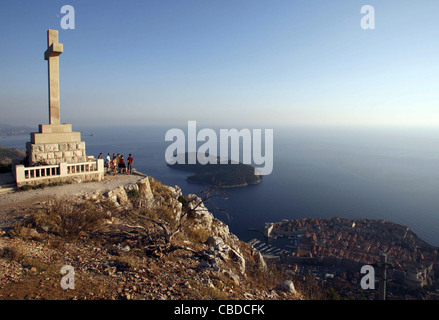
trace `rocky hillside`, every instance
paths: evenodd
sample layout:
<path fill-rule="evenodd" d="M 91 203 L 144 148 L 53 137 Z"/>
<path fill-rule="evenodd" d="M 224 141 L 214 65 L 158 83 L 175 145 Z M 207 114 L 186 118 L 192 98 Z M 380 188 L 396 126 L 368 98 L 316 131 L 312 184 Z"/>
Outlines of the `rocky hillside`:
<path fill-rule="evenodd" d="M 8 148 L 0 146 L 0 163 L 9 163 L 13 160 L 22 160 L 26 157 L 26 153 L 24 151 L 12 148 Z"/>
<path fill-rule="evenodd" d="M 290 279 L 273 266 L 267 266 L 259 252 L 240 240 L 230 232 L 228 226 L 213 216 L 204 205 L 205 201 L 215 195 L 211 189 L 200 195 L 183 195 L 179 188 L 166 186 L 150 177 L 146 177 L 104 193 L 96 192 L 77 197 L 53 199 L 37 204 L 26 210 L 26 215 L 16 220 L 14 224 L 0 231 L 0 299 L 299 299 L 304 298 L 301 293 L 296 291 Z M 74 289 L 65 290 L 61 288 L 61 268 L 65 265 L 73 266 L 75 274 Z"/>
<path fill-rule="evenodd" d="M 0 174 L 5 173 L 11 172 L 12 170 L 12 161 L 16 161 L 20 162 L 25 160 L 26 154 L 24 151 L 16 149 L 10 148 L 8 148 L 0 146 Z"/>

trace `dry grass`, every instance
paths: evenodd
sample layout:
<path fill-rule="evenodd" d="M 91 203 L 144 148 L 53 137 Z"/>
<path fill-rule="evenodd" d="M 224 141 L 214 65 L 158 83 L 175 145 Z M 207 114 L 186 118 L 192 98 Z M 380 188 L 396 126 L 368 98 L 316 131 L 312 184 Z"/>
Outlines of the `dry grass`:
<path fill-rule="evenodd" d="M 124 255 L 122 256 L 118 256 L 114 258 L 113 263 L 119 271 L 124 271 L 137 269 L 141 266 L 137 258 L 133 256 L 129 255 Z"/>
<path fill-rule="evenodd" d="M 210 235 L 212 234 L 207 230 L 205 228 L 188 225 L 186 225 L 183 230 L 185 235 L 186 235 L 188 240 L 195 243 L 205 243 Z"/>
<path fill-rule="evenodd" d="M 143 206 L 144 202 L 145 199 L 142 196 L 139 190 L 137 189 L 131 189 L 126 192 L 127 194 L 127 196 L 130 202 L 133 206 L 135 208 L 140 208 Z"/>
<path fill-rule="evenodd" d="M 153 193 L 155 199 L 159 198 L 163 198 L 165 201 L 170 199 L 172 196 L 171 190 L 166 186 L 161 183 L 161 182 L 154 179 L 155 178 L 150 178 L 149 180 L 151 189 Z"/>
<path fill-rule="evenodd" d="M 31 229 L 35 229 L 57 235 L 66 240 L 74 240 L 87 235 L 92 232 L 99 231 L 103 228 L 106 216 L 102 207 L 91 201 L 80 202 L 65 200 L 55 200 L 44 205 L 43 209 L 38 210 L 15 226 L 11 232 L 11 236 L 20 237 L 24 239 L 32 238 L 32 234 Z"/>
<path fill-rule="evenodd" d="M 9 246 L 0 249 L 0 258 L 4 259 L 10 262 L 13 261 L 19 262 L 20 261 L 24 259 L 24 253 L 20 248 L 14 247 L 9 247 Z"/>
<path fill-rule="evenodd" d="M 38 241 L 41 240 L 41 237 L 35 229 L 22 225 L 17 225 L 15 228 L 10 231 L 10 236 L 20 238 L 24 240 L 34 240 Z"/>
<path fill-rule="evenodd" d="M 0 249 L 0 258 L 5 260 L 9 262 L 15 261 L 21 263 L 23 267 L 29 269 L 34 268 L 39 271 L 44 271 L 48 269 L 48 266 L 36 259 L 30 258 L 25 256 L 24 250 L 19 247 L 13 246 L 8 246 Z"/>

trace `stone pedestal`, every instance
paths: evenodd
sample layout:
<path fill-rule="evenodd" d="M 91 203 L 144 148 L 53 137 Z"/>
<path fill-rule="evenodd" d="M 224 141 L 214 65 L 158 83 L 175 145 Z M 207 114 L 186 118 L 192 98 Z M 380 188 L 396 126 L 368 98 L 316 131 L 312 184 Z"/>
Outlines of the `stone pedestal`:
<path fill-rule="evenodd" d="M 65 162 L 66 163 L 74 163 L 85 162 L 87 161 L 85 145 L 85 142 L 81 141 L 81 136 L 80 132 L 73 132 L 71 124 L 50 124 L 48 125 L 39 125 L 39 132 L 35 133 L 31 133 L 31 141 L 26 144 L 29 165 L 54 165 Z"/>

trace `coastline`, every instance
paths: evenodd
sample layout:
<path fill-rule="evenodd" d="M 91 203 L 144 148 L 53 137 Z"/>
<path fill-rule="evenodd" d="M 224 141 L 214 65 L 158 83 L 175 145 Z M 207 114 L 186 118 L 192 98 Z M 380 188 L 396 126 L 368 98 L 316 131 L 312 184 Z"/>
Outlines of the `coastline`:
<path fill-rule="evenodd" d="M 247 183 L 231 185 L 225 185 L 221 186 L 217 185 L 213 185 L 205 183 L 193 181 L 190 180 L 190 177 L 187 177 L 186 180 L 189 183 L 194 184 L 203 185 L 216 188 L 225 189 L 229 189 L 245 187 L 261 184 L 262 180 L 259 176 L 259 178 L 258 182 L 254 183 Z"/>

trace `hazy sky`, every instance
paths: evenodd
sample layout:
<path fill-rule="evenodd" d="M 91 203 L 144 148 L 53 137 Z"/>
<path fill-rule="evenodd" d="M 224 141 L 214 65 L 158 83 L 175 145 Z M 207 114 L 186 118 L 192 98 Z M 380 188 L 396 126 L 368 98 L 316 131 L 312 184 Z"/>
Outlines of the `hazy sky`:
<path fill-rule="evenodd" d="M 439 2 L 435 0 L 270 0 L 211 0 L 67 1 L 0 1 L 0 123 L 35 125 L 48 122 L 47 63 L 42 57 L 46 47 L 46 30 L 59 29 L 60 42 L 65 45 L 60 60 L 61 122 L 77 125 L 137 124 L 184 124 L 194 119 L 204 126 L 267 128 L 283 124 L 386 125 L 424 125 L 439 124 Z M 376 30 L 363 30 L 360 25 L 362 5 L 374 5 L 376 16 Z M 66 3 L 75 8 L 75 30 L 62 30 L 60 9 Z"/>

